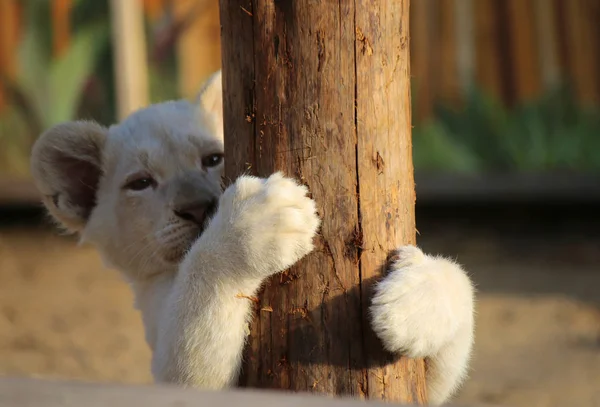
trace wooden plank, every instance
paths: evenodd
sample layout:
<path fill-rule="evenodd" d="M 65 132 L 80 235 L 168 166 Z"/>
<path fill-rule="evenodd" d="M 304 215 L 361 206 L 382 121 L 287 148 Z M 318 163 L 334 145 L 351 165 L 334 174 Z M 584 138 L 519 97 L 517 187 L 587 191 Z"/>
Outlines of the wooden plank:
<path fill-rule="evenodd" d="M 505 0 L 505 7 L 507 8 L 506 23 L 509 28 L 510 42 L 510 57 L 512 73 L 514 94 L 517 102 L 523 102 L 531 100 L 540 95 L 541 86 L 537 44 L 535 40 L 535 32 L 533 24 L 534 18 L 533 4 L 532 0 Z"/>
<path fill-rule="evenodd" d="M 501 70 L 503 65 L 501 62 L 498 24 L 498 20 L 496 16 L 494 4 L 497 0 L 476 0 L 474 5 L 476 49 L 476 79 L 480 87 L 498 100 L 502 100 L 504 82 Z"/>
<path fill-rule="evenodd" d="M 412 31 L 410 39 L 411 53 L 411 69 L 415 93 L 415 104 L 413 111 L 416 120 L 419 121 L 430 117 L 432 113 L 434 100 L 433 81 L 433 76 L 438 73 L 438 66 L 434 65 L 432 58 L 432 52 L 434 19 L 433 9 L 435 6 L 432 0 L 420 0 L 415 2 L 411 8 L 411 21 Z"/>
<path fill-rule="evenodd" d="M 439 61 L 436 67 L 436 71 L 434 75 L 436 78 L 436 86 L 438 99 L 446 103 L 455 103 L 461 100 L 461 94 L 459 82 L 457 54 L 458 51 L 455 13 L 456 7 L 455 3 L 462 0 L 444 0 L 437 3 L 439 8 L 437 17 L 439 26 L 437 30 L 437 39 L 436 44 L 438 44 Z"/>
<path fill-rule="evenodd" d="M 593 11 L 593 4 L 587 0 L 570 0 L 564 4 L 566 31 L 566 49 L 571 81 L 574 87 L 580 102 L 585 105 L 594 105 L 600 102 L 600 50 L 598 45 L 597 28 L 599 22 L 595 19 L 599 15 Z"/>
<path fill-rule="evenodd" d="M 551 90 L 555 88 L 560 84 L 561 74 L 558 56 L 558 33 L 556 25 L 556 8 L 554 2 L 547 0 L 534 0 L 534 7 L 536 34 L 536 41 L 538 45 L 539 59 L 542 81 L 545 90 Z"/>

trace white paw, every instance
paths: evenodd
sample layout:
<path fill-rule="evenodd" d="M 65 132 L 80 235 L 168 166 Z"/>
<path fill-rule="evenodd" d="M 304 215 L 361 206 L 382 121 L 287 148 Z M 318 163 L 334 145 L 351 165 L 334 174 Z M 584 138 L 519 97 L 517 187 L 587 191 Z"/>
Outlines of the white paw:
<path fill-rule="evenodd" d="M 405 246 L 398 249 L 391 258 L 387 276 L 376 286 L 371 308 L 372 327 L 389 352 L 401 352 L 410 357 L 417 358 L 432 356 L 436 354 L 447 344 L 452 341 L 461 325 L 470 322 L 473 316 L 473 288 L 469 278 L 458 265 L 446 259 L 426 255 L 415 246 Z"/>
<path fill-rule="evenodd" d="M 306 187 L 298 184 L 292 179 L 286 178 L 280 173 L 276 173 L 265 179 L 248 176 L 242 176 L 226 190 L 221 198 L 216 220 L 227 229 L 228 240 L 234 240 L 238 249 L 243 253 L 244 259 L 253 270 L 258 270 L 263 276 L 283 271 L 313 250 L 313 238 L 317 231 L 320 221 L 316 213 L 315 202 L 307 196 L 308 191 Z"/>

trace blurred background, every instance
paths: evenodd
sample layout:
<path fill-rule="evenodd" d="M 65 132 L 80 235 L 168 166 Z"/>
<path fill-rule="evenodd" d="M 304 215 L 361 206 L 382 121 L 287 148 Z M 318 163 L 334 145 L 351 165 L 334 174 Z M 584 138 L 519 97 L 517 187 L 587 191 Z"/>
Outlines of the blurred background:
<path fill-rule="evenodd" d="M 600 406 L 600 58 L 600 0 L 412 0 L 411 5 L 411 56 L 413 87 L 414 160 L 416 172 L 418 244 L 426 250 L 451 256 L 466 266 L 478 288 L 477 339 L 471 378 L 459 395 L 458 401 L 502 404 L 508 406 Z M 44 216 L 28 174 L 29 150 L 39 133 L 56 123 L 77 118 L 92 118 L 106 125 L 115 122 L 132 110 L 156 101 L 193 96 L 205 78 L 220 67 L 219 14 L 217 0 L 0 0 L 0 374 L 135 383 L 150 382 L 149 353 L 129 289 L 112 270 L 106 270 L 91 247 L 78 247 L 74 238 L 61 236 Z"/>

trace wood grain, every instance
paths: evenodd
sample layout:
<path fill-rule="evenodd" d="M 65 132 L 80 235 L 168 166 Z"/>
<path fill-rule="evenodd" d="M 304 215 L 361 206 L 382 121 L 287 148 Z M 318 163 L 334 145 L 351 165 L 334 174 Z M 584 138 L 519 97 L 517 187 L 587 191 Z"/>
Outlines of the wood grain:
<path fill-rule="evenodd" d="M 424 388 L 424 363 L 384 354 L 367 321 L 372 284 L 379 278 L 387 253 L 402 243 L 415 243 L 414 187 L 410 137 L 409 34 L 408 28 L 409 4 L 407 0 L 308 1 L 294 2 L 267 0 L 220 0 L 221 12 L 225 123 L 226 174 L 231 180 L 245 172 L 267 176 L 278 169 L 309 186 L 323 221 L 314 252 L 296 266 L 269 281 L 260 297 L 245 360 L 241 386 L 315 392 L 394 401 L 424 403 L 426 399 Z"/>

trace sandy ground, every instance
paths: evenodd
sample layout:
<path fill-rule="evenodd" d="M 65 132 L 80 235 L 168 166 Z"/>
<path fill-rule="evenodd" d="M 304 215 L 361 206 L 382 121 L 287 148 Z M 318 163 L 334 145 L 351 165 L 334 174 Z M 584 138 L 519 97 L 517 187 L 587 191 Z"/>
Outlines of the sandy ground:
<path fill-rule="evenodd" d="M 565 240 L 504 241 L 482 235 L 457 233 L 453 235 L 436 234 L 437 239 L 421 239 L 420 243 L 426 250 L 454 254 L 471 272 L 478 286 L 477 342 L 471 378 L 456 400 L 462 403 L 481 402 L 509 406 L 535 407 L 600 406 L 600 257 L 598 242 L 573 238 Z M 90 247 L 76 247 L 74 240 L 58 236 L 48 228 L 0 228 L 0 375 L 13 375 L 137 383 L 150 382 L 149 353 L 144 340 L 139 315 L 132 309 L 132 297 L 128 288 L 113 271 L 105 269 L 96 253 Z"/>

